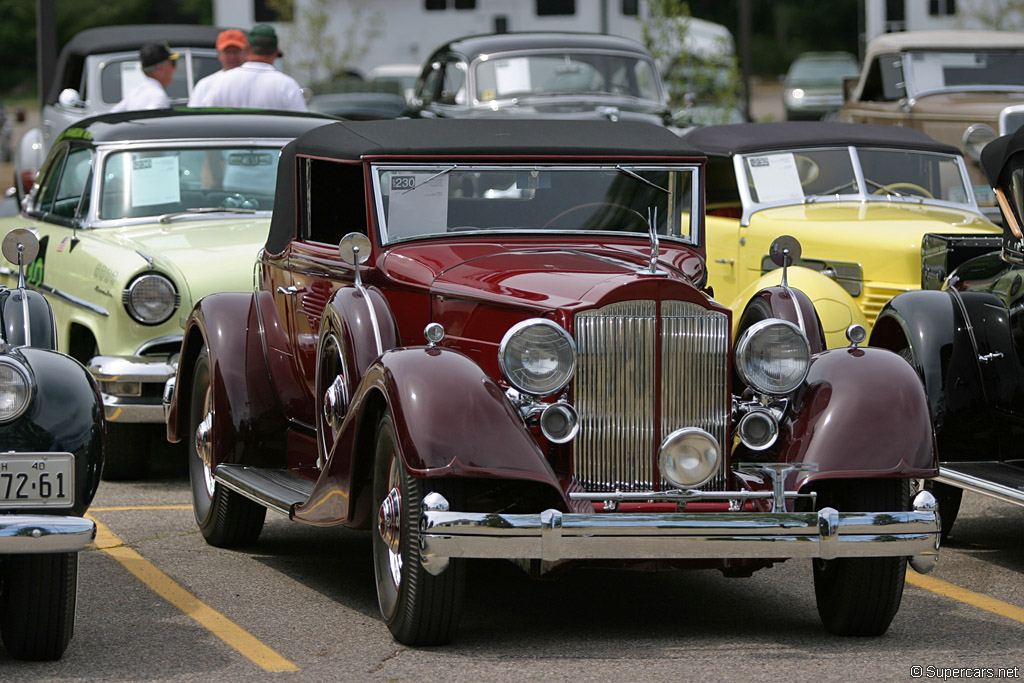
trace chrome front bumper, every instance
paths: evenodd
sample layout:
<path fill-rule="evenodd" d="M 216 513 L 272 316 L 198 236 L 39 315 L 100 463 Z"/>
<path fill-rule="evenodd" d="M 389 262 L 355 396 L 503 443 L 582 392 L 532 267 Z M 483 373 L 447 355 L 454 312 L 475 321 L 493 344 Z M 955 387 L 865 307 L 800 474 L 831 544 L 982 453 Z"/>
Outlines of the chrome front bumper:
<path fill-rule="evenodd" d="M 936 499 L 926 490 L 916 495 L 912 511 L 841 513 L 830 507 L 817 512 L 627 513 L 564 513 L 552 509 L 536 514 L 508 514 L 453 512 L 441 494 L 431 493 L 424 498 L 421 521 L 422 563 L 430 573 L 441 573 L 451 558 L 537 559 L 551 561 L 582 559 L 755 559 L 878 557 L 907 556 L 913 569 L 926 574 L 937 563 L 940 534 L 940 523 Z"/>
<path fill-rule="evenodd" d="M 100 384 L 101 393 L 106 421 L 121 423 L 164 423 L 163 389 L 167 380 L 175 375 L 176 367 L 164 359 L 139 356 L 124 357 L 112 356 L 96 356 L 89 361 L 88 370 Z M 143 385 L 142 395 L 135 396 L 108 393 L 105 389 L 112 382 L 137 382 Z"/>
<path fill-rule="evenodd" d="M 77 552 L 86 549 L 93 543 L 96 533 L 96 526 L 94 521 L 77 516 L 4 514 L 0 516 L 0 554 L 28 554 Z"/>

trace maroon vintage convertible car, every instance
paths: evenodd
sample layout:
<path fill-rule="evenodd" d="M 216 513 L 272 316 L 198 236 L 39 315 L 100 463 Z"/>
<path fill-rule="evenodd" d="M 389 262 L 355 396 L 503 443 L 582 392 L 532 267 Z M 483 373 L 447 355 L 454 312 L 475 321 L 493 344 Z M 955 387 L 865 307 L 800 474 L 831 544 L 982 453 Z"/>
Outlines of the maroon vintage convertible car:
<path fill-rule="evenodd" d="M 446 643 L 456 632 L 467 558 L 506 558 L 536 575 L 587 563 L 637 567 L 715 568 L 736 577 L 790 558 L 813 558 L 816 598 L 824 626 L 838 634 L 884 633 L 900 605 L 906 563 L 926 572 L 937 559 L 939 523 L 932 494 L 922 490 L 911 502 L 909 479 L 936 475 L 936 457 L 926 398 L 912 367 L 890 351 L 858 347 L 863 328 L 850 329 L 851 346 L 827 351 L 815 311 L 805 295 L 784 285 L 764 290 L 742 313 L 736 345 L 730 340 L 730 313 L 706 287 L 702 155 L 666 129 L 634 123 L 494 120 L 401 120 L 335 123 L 312 131 L 285 147 L 279 168 L 275 211 L 252 294 L 212 294 L 199 302 L 187 321 L 178 372 L 167 392 L 169 438 L 188 441 L 195 517 L 208 543 L 224 547 L 255 543 L 269 507 L 301 523 L 371 529 L 380 609 L 395 638 L 406 644 Z M 795 240 L 780 237 L 772 254 L 783 266 L 799 256 Z"/>

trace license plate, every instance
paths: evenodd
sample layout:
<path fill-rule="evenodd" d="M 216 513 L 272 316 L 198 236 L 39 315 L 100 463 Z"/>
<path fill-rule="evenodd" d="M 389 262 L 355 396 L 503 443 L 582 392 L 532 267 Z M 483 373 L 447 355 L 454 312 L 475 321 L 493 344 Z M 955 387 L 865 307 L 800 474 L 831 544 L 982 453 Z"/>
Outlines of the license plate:
<path fill-rule="evenodd" d="M 0 454 L 0 507 L 68 507 L 74 504 L 74 456 L 70 454 Z"/>

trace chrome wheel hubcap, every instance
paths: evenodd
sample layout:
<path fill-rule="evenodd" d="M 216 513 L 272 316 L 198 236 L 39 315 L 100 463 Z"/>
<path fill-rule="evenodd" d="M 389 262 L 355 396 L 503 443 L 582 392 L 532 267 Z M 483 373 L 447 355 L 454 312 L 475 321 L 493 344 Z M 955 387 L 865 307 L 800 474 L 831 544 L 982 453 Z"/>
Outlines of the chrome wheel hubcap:
<path fill-rule="evenodd" d="M 401 578 L 402 558 L 400 552 L 402 517 L 402 506 L 401 493 L 398 487 L 393 487 L 382 501 L 378 513 L 378 532 L 387 550 L 388 560 L 392 581 L 396 587 L 400 584 Z"/>

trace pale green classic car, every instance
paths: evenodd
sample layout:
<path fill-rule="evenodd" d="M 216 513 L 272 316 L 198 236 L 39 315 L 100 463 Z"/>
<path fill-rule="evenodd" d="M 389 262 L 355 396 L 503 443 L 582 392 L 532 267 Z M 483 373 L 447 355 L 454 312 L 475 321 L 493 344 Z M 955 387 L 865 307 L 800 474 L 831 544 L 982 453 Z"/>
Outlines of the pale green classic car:
<path fill-rule="evenodd" d="M 37 234 L 41 250 L 25 273 L 30 286 L 45 293 L 53 305 L 59 349 L 82 362 L 99 382 L 106 418 L 105 479 L 137 478 L 148 469 L 152 438 L 164 444 L 163 390 L 173 373 L 182 338 L 182 322 L 198 299 L 209 293 L 252 290 L 255 258 L 265 242 L 273 205 L 280 147 L 306 130 L 336 120 L 332 117 L 257 111 L 216 112 L 192 109 L 109 114 L 86 119 L 67 129 L 55 143 L 19 216 L 0 219 L 0 235 L 20 226 Z M 15 285 L 16 272 L 0 267 L 0 284 Z"/>

